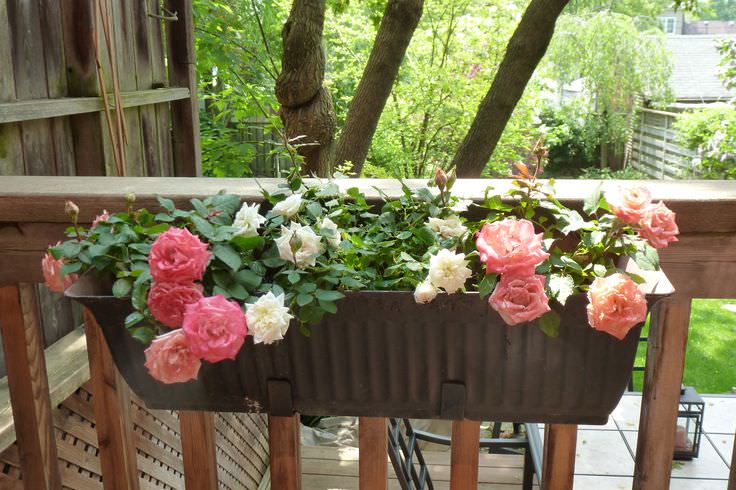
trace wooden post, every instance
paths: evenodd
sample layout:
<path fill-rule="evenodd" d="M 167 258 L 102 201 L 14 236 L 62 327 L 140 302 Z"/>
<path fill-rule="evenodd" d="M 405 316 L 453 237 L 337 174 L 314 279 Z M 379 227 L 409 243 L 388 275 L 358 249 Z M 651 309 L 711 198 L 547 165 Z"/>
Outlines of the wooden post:
<path fill-rule="evenodd" d="M 187 489 L 204 490 L 218 490 L 218 485 L 214 415 L 210 412 L 180 411 L 179 415 L 185 485 Z"/>
<path fill-rule="evenodd" d="M 388 445 L 387 430 L 387 419 L 382 417 L 359 417 L 359 486 L 361 490 L 386 490 L 388 485 L 387 460 L 387 449 Z"/>
<path fill-rule="evenodd" d="M 288 417 L 268 416 L 271 488 L 282 490 L 301 490 L 300 431 L 299 414 Z"/>
<path fill-rule="evenodd" d="M 479 451 L 480 431 L 480 422 L 467 420 L 452 422 L 451 468 L 451 483 L 450 488 L 453 490 L 473 490 L 477 489 L 478 477 Z"/>
<path fill-rule="evenodd" d="M 85 308 L 84 314 L 85 328 L 97 435 L 99 444 L 99 454 L 104 490 L 138 490 L 139 486 L 134 440 L 130 410 L 131 406 L 129 388 L 116 368 L 99 326 L 91 312 Z"/>
<path fill-rule="evenodd" d="M 691 305 L 691 298 L 676 295 L 658 303 L 652 314 L 645 371 L 633 488 L 635 490 L 657 490 L 669 487 L 676 431 L 676 424 L 688 333 Z"/>
<path fill-rule="evenodd" d="M 172 134 L 174 167 L 176 176 L 196 177 L 202 175 L 201 152 L 199 134 L 199 106 L 197 97 L 196 60 L 194 41 L 194 27 L 192 9 L 192 0 L 166 0 L 166 8 L 171 12 L 176 12 L 178 20 L 167 22 L 168 73 L 171 86 L 190 88 L 190 98 L 172 102 Z"/>
<path fill-rule="evenodd" d="M 736 490 L 736 434 L 734 440 L 734 444 L 732 457 L 730 467 L 730 473 L 729 482 L 727 490 Z"/>
<path fill-rule="evenodd" d="M 544 490 L 571 490 L 573 486 L 576 451 L 577 425 L 565 424 L 548 424 L 545 428 L 543 458 L 542 483 Z"/>
<path fill-rule="evenodd" d="M 0 323 L 15 430 L 20 454 L 20 460 L 25 488 L 35 490 L 60 489 L 61 485 L 52 417 L 42 335 L 39 322 L 33 286 L 28 283 L 10 286 L 0 287 Z"/>

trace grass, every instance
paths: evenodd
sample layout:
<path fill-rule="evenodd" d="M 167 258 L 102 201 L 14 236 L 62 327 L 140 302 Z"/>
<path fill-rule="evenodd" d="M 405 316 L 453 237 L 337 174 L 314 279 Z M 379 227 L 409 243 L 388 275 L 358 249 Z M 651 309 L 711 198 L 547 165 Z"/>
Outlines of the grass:
<path fill-rule="evenodd" d="M 694 387 L 700 393 L 731 393 L 732 388 L 736 386 L 736 300 L 694 300 L 692 310 L 683 384 Z M 645 361 L 646 344 L 641 343 L 635 364 L 642 367 Z M 634 375 L 634 388 L 641 391 L 643 374 L 637 371 Z M 726 305 L 734 305 L 732 310 L 723 307 Z M 644 336 L 648 331 L 648 327 L 645 327 Z"/>

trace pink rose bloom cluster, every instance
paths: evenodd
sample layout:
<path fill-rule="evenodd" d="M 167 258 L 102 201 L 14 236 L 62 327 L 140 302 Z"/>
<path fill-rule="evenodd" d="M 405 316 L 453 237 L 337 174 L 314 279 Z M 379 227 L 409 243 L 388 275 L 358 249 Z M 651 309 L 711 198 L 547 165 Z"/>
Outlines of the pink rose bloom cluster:
<path fill-rule="evenodd" d="M 650 192 L 644 187 L 631 187 L 633 188 L 622 189 L 614 193 L 607 193 L 606 198 L 612 212 L 624 223 L 633 225 L 638 228 L 639 235 L 648 241 L 651 246 L 658 249 L 665 248 L 672 242 L 678 241 L 676 237 L 679 233 L 675 218 L 675 214 L 662 202 L 655 204 L 652 201 Z"/>
<path fill-rule="evenodd" d="M 629 276 L 621 273 L 616 273 L 606 277 L 597 277 L 591 285 L 588 294 L 589 305 L 587 307 L 587 314 L 589 323 L 594 329 L 606 332 L 620 340 L 624 339 L 631 328 L 645 321 L 647 313 L 647 304 L 645 294 Z"/>
<path fill-rule="evenodd" d="M 208 245 L 185 229 L 171 228 L 155 239 L 149 254 L 149 264 L 154 281 L 149 292 L 147 304 L 152 315 L 163 324 L 177 330 L 156 338 L 146 351 L 146 365 L 152 377 L 164 383 L 186 382 L 197 377 L 202 360 L 216 362 L 226 359 L 234 359 L 242 346 L 247 332 L 246 317 L 237 302 L 227 300 L 223 295 L 203 297 L 203 287 L 195 282 L 201 280 L 212 254 L 208 250 Z"/>
<path fill-rule="evenodd" d="M 550 256 L 542 247 L 542 234 L 535 233 L 533 222 L 526 220 L 506 219 L 492 223 L 485 224 L 477 235 L 476 244 L 481 260 L 486 266 L 486 273 L 497 273 L 502 275 L 489 301 L 490 305 L 508 325 L 517 325 L 535 320 L 550 310 L 548 297 L 545 292 L 545 276 L 535 274 L 535 268 Z"/>
<path fill-rule="evenodd" d="M 45 283 L 50 291 L 58 293 L 62 293 L 78 278 L 78 274 L 68 274 L 62 277 L 61 273 L 61 269 L 64 264 L 63 258 L 55 259 L 48 251 L 42 259 L 42 271 Z"/>

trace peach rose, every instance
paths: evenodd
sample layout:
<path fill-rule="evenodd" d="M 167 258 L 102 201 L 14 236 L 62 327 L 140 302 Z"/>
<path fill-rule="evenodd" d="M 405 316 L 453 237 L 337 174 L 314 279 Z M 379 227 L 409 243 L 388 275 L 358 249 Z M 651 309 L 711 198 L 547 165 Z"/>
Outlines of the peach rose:
<path fill-rule="evenodd" d="M 145 352 L 146 361 L 145 366 L 154 379 L 167 384 L 185 382 L 196 378 L 201 365 L 200 359 L 192 353 L 187 344 L 186 335 L 179 329 L 155 338 Z"/>
<path fill-rule="evenodd" d="M 107 210 L 103 210 L 103 213 L 95 217 L 92 224 L 91 225 L 91 229 L 93 229 L 101 222 L 105 222 L 109 220 L 110 216 L 110 215 Z"/>
<path fill-rule="evenodd" d="M 61 268 L 64 264 L 64 258 L 55 259 L 48 251 L 42 259 L 42 270 L 45 282 L 49 290 L 53 292 L 62 293 L 78 278 L 78 274 L 68 274 L 62 278 L 61 272 Z"/>
<path fill-rule="evenodd" d="M 187 284 L 171 283 L 161 283 L 155 282 L 150 289 L 148 297 L 147 304 L 153 316 L 164 325 L 173 328 L 177 328 L 181 326 L 186 307 L 190 304 L 195 303 L 203 297 L 201 285 L 192 283 Z"/>
<path fill-rule="evenodd" d="M 649 208 L 644 214 L 639 224 L 640 226 L 639 235 L 647 240 L 651 246 L 658 249 L 665 248 L 672 242 L 679 241 L 675 236 L 679 234 L 679 230 L 675 220 L 675 213 L 670 210 L 661 200 L 659 203 Z"/>
<path fill-rule="evenodd" d="M 228 301 L 222 294 L 210 297 L 205 297 L 187 306 L 182 326 L 190 348 L 194 354 L 209 362 L 216 362 L 226 359 L 234 359 L 242 346 L 247 332 L 246 317 L 239 305 L 234 301 Z"/>
<path fill-rule="evenodd" d="M 647 314 L 647 305 L 645 294 L 629 276 L 621 273 L 615 273 L 607 277 L 597 277 L 589 288 L 587 312 L 589 323 L 594 329 L 606 332 L 620 340 L 624 338 L 632 327 L 645 321 Z"/>
<path fill-rule="evenodd" d="M 535 320 L 550 310 L 548 298 L 545 293 L 545 276 L 541 275 L 521 276 L 504 274 L 489 299 L 490 306 L 499 313 L 503 320 L 509 325 L 515 325 Z"/>
<path fill-rule="evenodd" d="M 201 279 L 212 254 L 207 250 L 208 244 L 204 243 L 197 237 L 193 235 L 185 228 L 172 227 L 159 235 L 152 245 L 148 260 L 152 277 L 156 282 L 179 283 L 190 283 Z"/>
<path fill-rule="evenodd" d="M 642 217 L 644 213 L 651 205 L 651 193 L 644 187 L 639 186 L 623 189 L 619 188 L 617 192 L 612 192 L 606 193 L 606 199 L 612 212 L 624 223 L 631 224 L 638 222 Z"/>
<path fill-rule="evenodd" d="M 481 261 L 486 263 L 486 273 L 510 273 L 519 276 L 530 276 L 534 274 L 535 267 L 545 260 L 550 255 L 542 249 L 542 234 L 536 234 L 532 223 L 527 220 L 504 219 L 500 221 L 485 224 L 477 235 L 476 245 L 479 252 Z"/>

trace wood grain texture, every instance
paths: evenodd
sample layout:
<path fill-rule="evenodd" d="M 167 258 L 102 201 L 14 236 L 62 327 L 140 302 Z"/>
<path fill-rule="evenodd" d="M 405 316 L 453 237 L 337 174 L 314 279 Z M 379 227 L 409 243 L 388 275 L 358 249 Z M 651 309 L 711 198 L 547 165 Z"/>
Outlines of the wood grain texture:
<path fill-rule="evenodd" d="M 730 475 L 727 490 L 736 490 L 736 434 L 734 440 L 734 444 L 732 457 L 730 467 Z"/>
<path fill-rule="evenodd" d="M 359 443 L 360 455 L 359 464 L 360 490 L 385 490 L 388 484 L 387 461 L 387 452 L 388 442 L 386 417 L 360 417 L 359 422 Z"/>
<path fill-rule="evenodd" d="M 15 430 L 20 449 L 20 462 L 27 488 L 42 490 L 61 488 L 49 394 L 49 390 L 41 331 L 33 286 L 29 284 L 20 284 L 15 286 L 0 287 L 0 330 L 3 340 L 9 392 L 14 416 Z"/>
<path fill-rule="evenodd" d="M 137 470 L 135 446 L 133 440 L 133 430 L 129 390 L 122 377 L 113 364 L 112 358 L 99 326 L 91 313 L 86 309 L 84 315 L 94 408 L 95 420 L 100 452 L 99 456 L 105 490 L 138 490 L 139 486 Z"/>
<path fill-rule="evenodd" d="M 187 489 L 218 490 L 218 481 L 215 436 L 214 414 L 209 412 L 180 411 L 179 415 L 182 452 L 185 484 Z"/>
<path fill-rule="evenodd" d="M 20 125 L 16 124 L 1 124 L 0 129 L 0 175 L 18 175 L 24 173 L 24 163 L 21 140 Z M 13 67 L 13 58 L 10 27 L 8 15 L 8 2 L 0 2 L 0 67 Z M 15 80 L 14 70 L 5 68 L 0 70 L 0 103 L 16 100 Z"/>
<path fill-rule="evenodd" d="M 452 422 L 451 470 L 450 483 L 451 490 L 473 490 L 477 488 L 478 482 L 479 449 L 480 431 L 480 422 L 465 420 Z"/>
<path fill-rule="evenodd" d="M 676 295 L 659 302 L 653 311 L 649 336 L 636 457 L 633 490 L 657 490 L 669 487 L 675 438 L 676 424 L 681 382 L 683 373 L 691 308 L 691 299 L 681 295 Z"/>
<path fill-rule="evenodd" d="M 270 475 L 272 488 L 282 490 L 301 490 L 300 430 L 299 414 L 288 417 L 269 416 L 268 423 L 270 458 Z"/>
<path fill-rule="evenodd" d="M 190 177 L 202 175 L 201 151 L 199 133 L 199 103 L 197 97 L 196 56 L 194 42 L 194 26 L 192 8 L 192 0 L 165 0 L 165 6 L 171 12 L 176 12 L 178 16 L 177 22 L 167 22 L 166 43 L 167 41 L 169 83 L 173 87 L 184 87 L 189 89 L 190 99 L 176 101 L 171 103 L 172 112 L 171 119 L 173 158 L 175 175 Z"/>
<path fill-rule="evenodd" d="M 543 489 L 548 490 L 569 490 L 573 489 L 577 434 L 577 425 L 563 424 L 548 424 L 545 428 L 544 454 L 542 475 Z"/>

